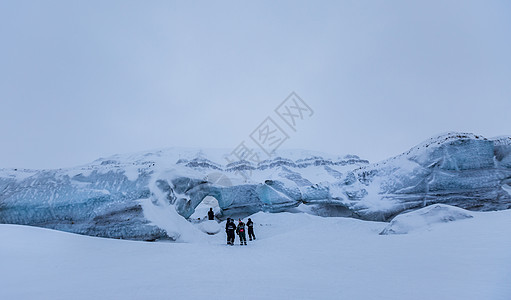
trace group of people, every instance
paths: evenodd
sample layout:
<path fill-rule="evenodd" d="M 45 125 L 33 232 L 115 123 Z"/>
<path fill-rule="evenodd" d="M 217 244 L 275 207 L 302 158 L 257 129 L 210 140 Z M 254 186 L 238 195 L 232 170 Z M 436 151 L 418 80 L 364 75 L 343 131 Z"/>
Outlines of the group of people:
<path fill-rule="evenodd" d="M 240 218 L 238 221 L 238 225 L 234 224 L 234 219 L 228 218 L 227 219 L 226 225 L 225 229 L 227 234 L 227 245 L 234 245 L 235 239 L 235 232 L 239 237 L 240 245 L 247 245 L 245 226 L 247 227 L 249 242 L 256 239 L 254 232 L 254 224 L 250 218 L 248 218 L 248 222 L 245 224 Z M 208 212 L 208 220 L 215 220 L 215 214 L 212 208 Z"/>
<path fill-rule="evenodd" d="M 226 223 L 227 243 L 229 245 L 234 245 L 235 237 L 235 231 L 238 235 L 240 240 L 240 245 L 247 245 L 245 229 L 245 224 L 240 218 L 237 226 L 232 218 L 228 218 Z M 247 230 L 248 228 L 248 232 L 249 242 L 256 239 L 254 232 L 254 224 L 250 218 L 246 224 Z"/>

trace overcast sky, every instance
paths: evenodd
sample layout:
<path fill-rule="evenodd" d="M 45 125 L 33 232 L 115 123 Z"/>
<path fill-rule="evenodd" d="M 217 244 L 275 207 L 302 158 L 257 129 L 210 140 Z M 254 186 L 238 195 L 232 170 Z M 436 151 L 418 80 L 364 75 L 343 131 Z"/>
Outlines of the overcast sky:
<path fill-rule="evenodd" d="M 290 137 L 281 147 L 316 150 L 337 154 L 354 153 L 373 162 L 398 154 L 434 135 L 449 131 L 474 132 L 488 137 L 511 134 L 511 1 L 505 1 L 283 1 L 0 1 L 0 167 L 25 168 L 57 168 L 83 164 L 107 155 L 176 146 L 233 148 L 243 141 L 255 148 L 249 136 L 267 117 L 273 118 Z M 274 110 L 294 90 L 313 111 L 313 116 L 297 121 L 296 132 L 283 125 Z"/>

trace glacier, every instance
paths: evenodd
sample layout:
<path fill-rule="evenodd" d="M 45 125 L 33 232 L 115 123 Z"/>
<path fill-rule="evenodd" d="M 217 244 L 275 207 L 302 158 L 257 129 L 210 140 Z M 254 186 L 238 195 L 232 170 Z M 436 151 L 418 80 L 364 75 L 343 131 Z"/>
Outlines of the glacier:
<path fill-rule="evenodd" d="M 343 216 L 376 221 L 389 221 L 399 214 L 439 203 L 477 211 L 499 210 L 511 208 L 511 137 L 487 138 L 474 134 L 453 132 L 436 136 L 395 157 L 373 164 L 354 155 L 338 156 L 316 152 L 297 150 L 279 151 L 272 157 L 257 163 L 245 160 L 228 163 L 225 158 L 229 151 L 175 148 L 102 158 L 89 164 L 73 168 L 48 170 L 0 169 L 0 223 L 30 225 L 94 236 L 138 240 L 186 240 L 198 232 L 187 220 L 206 196 L 217 199 L 220 210 L 218 217 L 221 221 L 228 217 L 243 217 L 260 211 L 269 212 L 298 211 L 306 204 L 308 212 L 324 216 Z M 250 174 L 249 178 L 240 176 L 241 171 Z"/>

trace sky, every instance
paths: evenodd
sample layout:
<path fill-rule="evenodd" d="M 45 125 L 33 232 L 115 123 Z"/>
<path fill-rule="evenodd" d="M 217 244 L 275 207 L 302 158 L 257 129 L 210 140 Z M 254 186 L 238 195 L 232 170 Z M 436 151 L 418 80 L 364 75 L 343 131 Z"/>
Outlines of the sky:
<path fill-rule="evenodd" d="M 259 147 L 249 136 L 269 117 L 289 136 L 279 147 L 315 150 L 341 155 L 352 153 L 374 162 L 396 155 L 435 135 L 450 131 L 472 132 L 488 137 L 511 135 L 511 1 L 159 1 L 22 1 L 0 1 L 0 168 L 58 168 L 80 165 L 108 155 L 171 147 L 234 148 L 244 141 L 248 147 Z M 274 111 L 293 91 L 310 107 L 291 129 Z"/>

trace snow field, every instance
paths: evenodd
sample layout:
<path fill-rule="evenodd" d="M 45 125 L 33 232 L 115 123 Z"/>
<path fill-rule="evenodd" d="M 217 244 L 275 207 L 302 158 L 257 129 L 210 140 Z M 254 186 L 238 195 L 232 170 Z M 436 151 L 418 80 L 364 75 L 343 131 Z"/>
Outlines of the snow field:
<path fill-rule="evenodd" d="M 511 299 L 511 210 L 497 212 L 473 213 L 473 218 L 432 225 L 426 230 L 412 232 L 408 234 L 384 236 L 378 234 L 389 224 L 344 218 L 324 218 L 301 213 L 297 214 L 286 213 L 274 214 L 258 213 L 250 217 L 255 223 L 256 242 L 248 242 L 248 246 L 226 246 L 223 230 L 217 235 L 201 235 L 200 240 L 192 243 L 140 242 L 95 238 L 32 227 L 13 225 L 0 225 L 0 263 L 2 267 L 0 293 L 0 299 L 200 299 L 206 297 L 213 299 L 237 298 L 244 299 Z"/>

